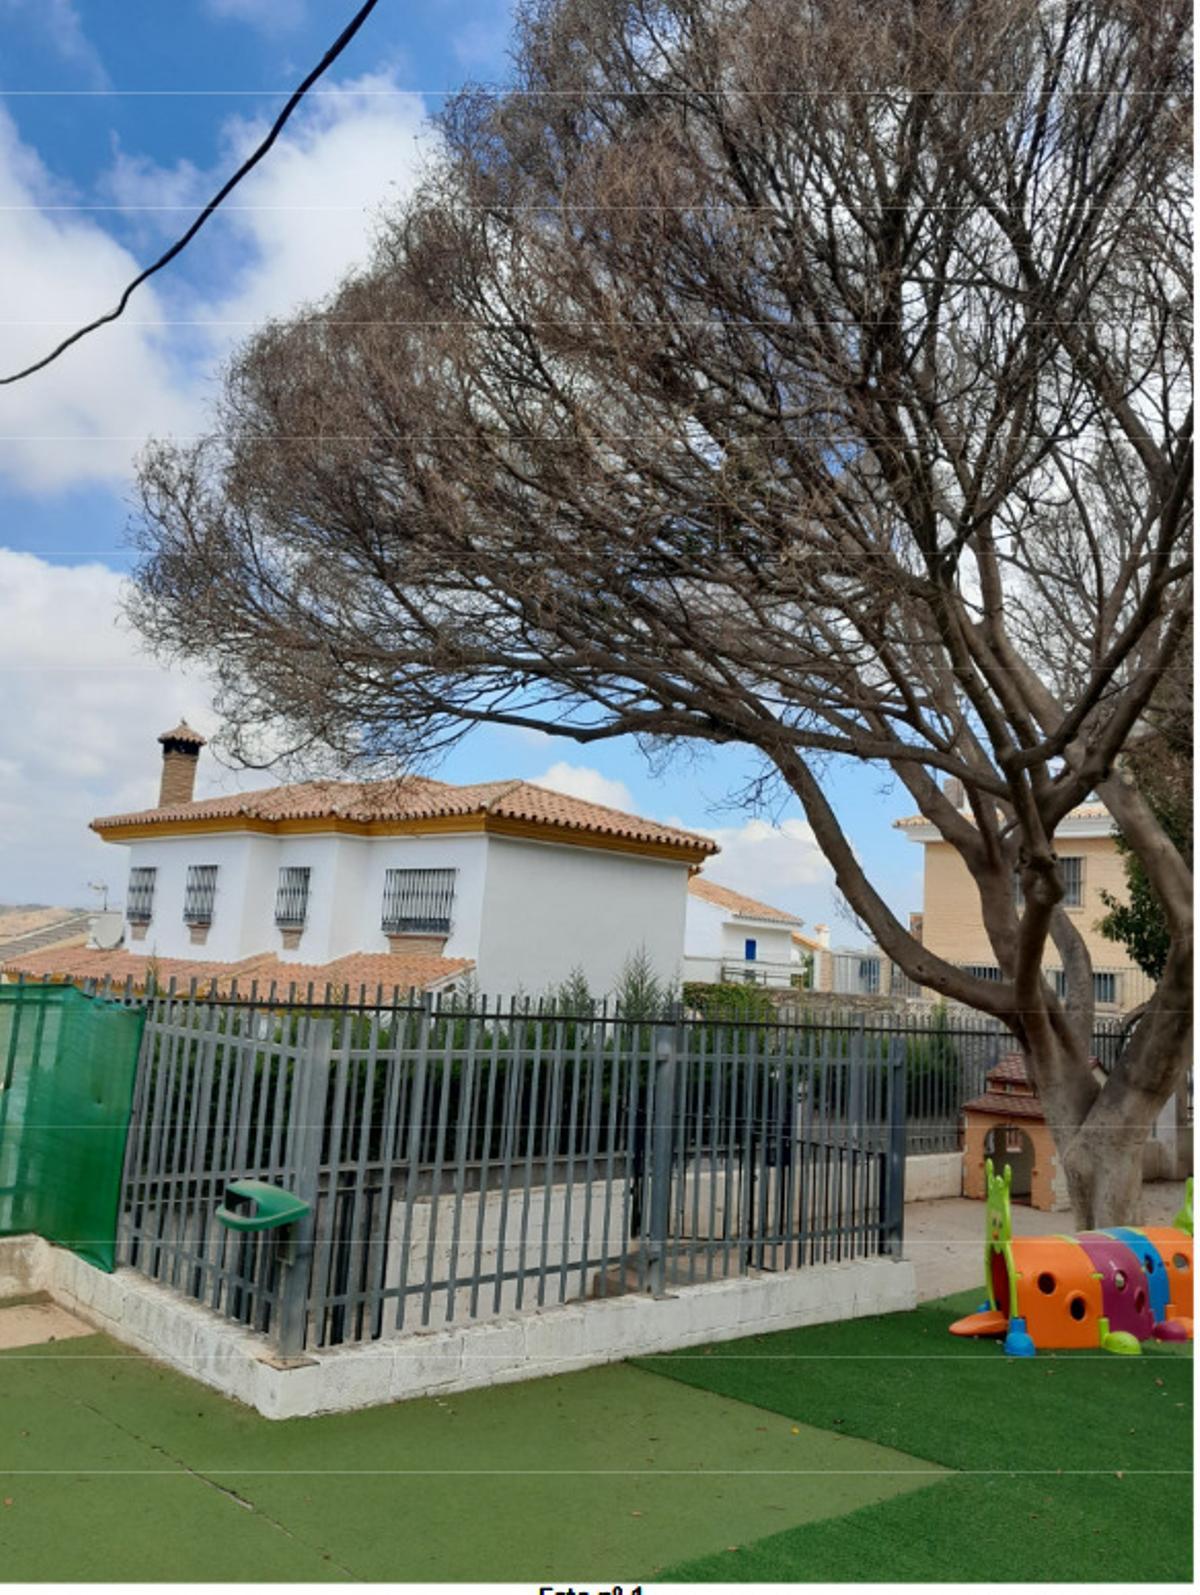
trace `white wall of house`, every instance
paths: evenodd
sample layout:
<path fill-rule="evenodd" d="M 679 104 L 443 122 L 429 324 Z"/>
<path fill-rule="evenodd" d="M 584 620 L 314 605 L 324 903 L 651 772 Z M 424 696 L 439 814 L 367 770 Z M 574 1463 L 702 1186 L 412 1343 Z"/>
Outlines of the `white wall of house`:
<path fill-rule="evenodd" d="M 444 949 L 446 956 L 475 958 L 478 949 L 487 839 L 473 836 L 366 838 L 338 834 L 276 837 L 250 833 L 241 835 L 195 835 L 136 842 L 129 846 L 129 866 L 156 868 L 153 919 L 139 942 L 126 922 L 126 946 L 160 956 L 229 961 L 273 951 L 285 962 L 321 963 L 355 952 L 387 952 L 389 948 L 381 923 L 385 871 L 390 868 L 454 868 L 457 874 L 451 934 Z M 286 865 L 310 869 L 307 921 L 297 947 L 286 950 L 274 917 L 278 871 Z M 196 945 L 182 916 L 188 867 L 209 864 L 218 866 L 213 918 L 203 945 Z"/>
<path fill-rule="evenodd" d="M 754 942 L 754 957 L 756 961 L 791 966 L 791 926 L 739 917 L 727 920 L 723 930 L 722 956 L 729 961 L 748 960 L 747 942 Z"/>
<path fill-rule="evenodd" d="M 443 950 L 445 956 L 478 959 L 490 838 L 481 835 L 408 836 L 367 840 L 357 942 L 342 951 L 387 952 L 390 946 L 381 925 L 385 870 L 391 869 L 455 869 L 456 875 L 450 934 Z"/>
<path fill-rule="evenodd" d="M 477 982 L 485 992 L 503 995 L 522 989 L 535 996 L 581 967 L 597 997 L 612 991 L 628 956 L 643 944 L 659 976 L 672 981 L 682 974 L 688 865 L 610 850 L 474 834 L 369 838 L 333 834 L 276 837 L 251 833 L 183 836 L 129 844 L 129 866 L 156 868 L 153 916 L 141 940 L 125 925 L 126 947 L 146 954 L 227 962 L 272 951 L 285 963 L 324 963 L 351 953 L 386 953 L 390 946 L 381 924 L 385 870 L 396 868 L 456 870 L 451 928 L 443 954 L 475 960 Z M 297 947 L 286 950 L 274 917 L 278 870 L 285 865 L 310 869 L 307 920 Z M 182 915 L 188 866 L 201 864 L 218 866 L 213 918 L 203 944 L 194 943 Z"/>
<path fill-rule="evenodd" d="M 580 846 L 566 846 L 489 836 L 486 887 L 476 978 L 486 992 L 507 993 L 522 987 L 533 997 L 568 977 L 574 967 L 582 967 L 594 995 L 602 996 L 614 990 L 626 959 L 643 945 L 660 979 L 676 981 L 682 973 L 688 869 L 685 863 Z"/>
<path fill-rule="evenodd" d="M 792 935 L 793 926 L 773 921 L 732 914 L 729 909 L 689 894 L 687 905 L 685 940 L 685 977 L 692 980 L 717 982 L 725 972 L 739 979 L 743 974 L 755 975 L 767 984 L 789 985 L 794 966 Z M 747 959 L 747 942 L 754 942 L 754 958 Z M 749 970 L 751 963 L 763 965 L 762 970 Z"/>
<path fill-rule="evenodd" d="M 279 844 L 275 838 L 255 835 L 249 838 L 245 854 L 246 864 L 239 938 L 240 956 L 274 947 L 279 940 L 274 921 L 274 910 L 279 866 L 282 861 Z M 223 918 L 217 905 L 210 934 L 224 932 Z M 219 876 L 218 891 L 223 885 Z"/>
<path fill-rule="evenodd" d="M 261 877 L 261 860 L 251 866 L 251 848 L 259 839 L 249 835 L 223 834 L 141 841 L 129 846 L 129 867 L 153 867 L 156 871 L 152 918 L 141 940 L 135 940 L 128 921 L 125 928 L 126 945 L 132 950 L 160 956 L 231 962 L 265 947 L 261 940 L 254 946 L 246 946 L 247 914 L 255 918 L 255 905 L 248 900 L 248 885 Z M 216 865 L 218 870 L 212 923 L 203 946 L 193 944 L 189 927 L 183 920 L 187 868 L 192 865 Z"/>
<path fill-rule="evenodd" d="M 685 951 L 689 960 L 720 960 L 725 950 L 724 932 L 728 910 L 689 893 L 686 906 L 685 939 Z"/>

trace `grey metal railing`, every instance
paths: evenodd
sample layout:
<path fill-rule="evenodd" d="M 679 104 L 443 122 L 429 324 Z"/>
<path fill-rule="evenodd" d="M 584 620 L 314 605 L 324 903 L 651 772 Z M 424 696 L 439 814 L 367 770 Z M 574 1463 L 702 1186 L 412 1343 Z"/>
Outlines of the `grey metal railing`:
<path fill-rule="evenodd" d="M 287 928 L 302 927 L 306 922 L 311 871 L 309 867 L 299 866 L 284 866 L 279 868 L 274 916 L 276 925 Z"/>
<path fill-rule="evenodd" d="M 803 965 L 798 962 L 751 959 L 726 959 L 721 960 L 720 976 L 723 982 L 799 988 L 804 986 L 805 973 Z"/>
<path fill-rule="evenodd" d="M 152 917 L 154 891 L 157 871 L 155 867 L 135 867 L 130 869 L 126 906 L 126 918 L 132 923 L 149 923 Z"/>
<path fill-rule="evenodd" d="M 219 867 L 215 865 L 188 866 L 186 875 L 183 920 L 190 924 L 210 924 L 212 920 Z"/>
<path fill-rule="evenodd" d="M 890 1039 L 856 1036 L 846 1045 L 789 1027 L 680 1021 L 664 1025 L 600 1017 L 548 1017 L 517 1006 L 462 1014 L 423 1003 L 371 1010 L 289 1010 L 251 1002 L 227 1003 L 166 995 L 151 1000 L 127 1157 L 120 1236 L 121 1261 L 239 1321 L 270 1332 L 284 1353 L 633 1290 L 659 1292 L 696 1282 L 897 1251 L 902 1227 L 905 1092 L 902 1049 Z M 314 1205 L 311 1220 L 294 1239 L 292 1266 L 280 1271 L 274 1239 L 226 1231 L 214 1218 L 225 1187 L 234 1178 L 266 1179 L 293 1190 Z"/>
<path fill-rule="evenodd" d="M 450 868 L 435 869 L 394 869 L 386 871 L 381 919 L 382 929 L 388 933 L 448 933 L 451 927 L 451 918 L 457 870 Z"/>

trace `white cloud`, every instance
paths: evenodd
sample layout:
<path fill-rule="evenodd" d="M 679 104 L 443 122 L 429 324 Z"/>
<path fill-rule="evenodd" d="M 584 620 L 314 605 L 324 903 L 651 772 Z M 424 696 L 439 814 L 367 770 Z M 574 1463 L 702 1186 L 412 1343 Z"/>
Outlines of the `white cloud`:
<path fill-rule="evenodd" d="M 50 495 L 88 483 L 122 490 L 130 478 L 133 458 L 148 436 L 193 433 L 203 422 L 202 394 L 218 359 L 259 320 L 325 293 L 367 253 L 377 208 L 414 179 L 423 107 L 411 97 L 369 92 L 392 80 L 376 74 L 305 107 L 236 199 L 257 209 L 233 212 L 210 225 L 228 229 L 237 245 L 223 289 L 205 299 L 188 287 L 187 273 L 170 271 L 136 295 L 125 318 L 82 341 L 49 370 L 0 391 L 0 474 L 19 490 Z M 92 816 L 152 804 L 158 783 L 158 733 L 184 715 L 206 733 L 214 728 L 207 683 L 157 666 L 117 621 L 121 576 L 102 564 L 63 567 L 0 547 L 0 668 L 4 729 L 0 753 L 0 900 L 86 901 L 88 880 L 123 881 L 125 856 L 87 831 Z M 11 120 L 0 108 L 0 280 L 4 280 L 7 325 L 0 325 L 0 370 L 12 370 L 44 354 L 65 333 L 109 307 L 142 263 L 84 212 L 62 209 L 81 200 L 21 141 Z M 260 129 L 237 119 L 228 125 L 220 171 L 160 167 L 136 154 L 117 154 L 104 196 L 121 205 L 194 204 L 207 196 Z M 226 771 L 204 756 L 198 792 L 271 784 L 273 775 Z M 153 224 L 161 237 L 178 231 L 181 215 L 172 213 Z M 173 321 L 213 322 L 202 333 Z"/>
<path fill-rule="evenodd" d="M 156 801 L 161 753 L 156 736 L 183 717 L 207 735 L 215 729 L 207 681 L 155 665 L 119 619 L 120 575 L 99 563 L 60 568 L 29 554 L 0 549 L 0 691 L 3 695 L 4 735 L 0 771 L 0 902 L 35 900 L 75 903 L 88 900 L 87 880 L 106 880 L 115 892 L 124 880 L 125 851 L 99 841 L 86 827 L 95 815 L 151 806 Z M 196 794 L 265 784 L 271 777 L 232 774 L 204 757 Z"/>
<path fill-rule="evenodd" d="M 532 778 L 534 783 L 571 796 L 627 812 L 637 812 L 632 795 L 623 782 L 605 776 L 593 767 L 573 765 L 566 761 L 558 761 L 541 774 Z"/>
<path fill-rule="evenodd" d="M 422 101 L 417 95 L 390 93 L 396 86 L 392 76 L 379 72 L 339 83 L 340 93 L 311 100 L 304 114 L 238 190 L 224 224 L 247 246 L 252 264 L 226 294 L 201 311 L 227 323 L 227 334 L 243 337 L 258 322 L 329 293 L 349 270 L 367 259 L 380 214 L 411 190 L 424 159 L 420 140 L 429 132 Z M 236 118 L 225 124 L 229 165 L 243 158 L 262 140 L 267 123 Z"/>
<path fill-rule="evenodd" d="M 808 923 L 828 917 L 833 872 L 817 845 L 810 825 L 800 818 L 789 818 L 775 826 L 761 819 L 749 819 L 740 826 L 720 827 L 689 826 L 714 839 L 722 850 L 704 865 L 704 876 L 770 904 L 800 914 Z"/>
<path fill-rule="evenodd" d="M 83 339 L 50 368 L 0 391 L 0 472 L 22 490 L 45 494 L 87 482 L 117 485 L 129 479 L 133 460 L 150 436 L 188 435 L 203 427 L 211 374 L 228 349 L 262 321 L 331 292 L 345 273 L 367 257 L 380 208 L 410 189 L 420 164 L 418 139 L 426 127 L 422 103 L 413 96 L 375 92 L 395 85 L 385 73 L 342 83 L 346 92 L 312 101 L 302 109 L 268 157 L 230 198 L 231 209 L 213 218 L 193 249 L 224 250 L 231 262 L 220 292 L 198 295 L 177 266 L 137 292 L 123 318 Z M 19 138 L 12 120 L 0 109 L 0 202 L 6 218 L 0 233 L 0 272 L 9 318 L 0 328 L 0 368 L 15 370 L 43 355 L 69 331 L 109 309 L 144 264 L 83 212 L 48 207 L 63 204 L 61 185 Z M 226 124 L 220 167 L 205 173 L 187 162 L 163 168 L 140 154 L 119 151 L 101 187 L 104 198 L 122 206 L 198 206 L 262 136 L 263 125 L 235 117 Z M 191 210 L 147 213 L 133 210 L 143 226 L 148 259 L 190 220 Z"/>
<path fill-rule="evenodd" d="M 173 370 L 153 325 L 162 315 L 156 291 L 144 289 L 136 314 L 84 340 L 56 365 L 0 391 L 0 471 L 26 490 L 51 491 L 87 480 L 115 482 L 127 478 L 136 440 L 154 429 L 187 428 L 191 412 L 185 386 Z M 40 208 L 62 203 L 63 189 L 19 140 L 10 117 L 0 109 L 0 204 L 7 214 L 0 235 L 0 278 L 5 284 L 6 319 L 0 329 L 0 364 L 7 373 L 44 355 L 68 330 L 109 308 L 139 267 L 131 255 L 95 223 L 69 211 Z"/>

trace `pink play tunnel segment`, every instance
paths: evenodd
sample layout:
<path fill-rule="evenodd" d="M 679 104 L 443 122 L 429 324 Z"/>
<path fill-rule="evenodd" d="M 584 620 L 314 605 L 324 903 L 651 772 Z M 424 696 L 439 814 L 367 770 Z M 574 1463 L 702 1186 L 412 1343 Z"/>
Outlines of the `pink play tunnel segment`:
<path fill-rule="evenodd" d="M 1154 1326 L 1153 1335 L 1155 1339 L 1160 1341 L 1185 1342 L 1192 1338 L 1192 1321 L 1184 1318 L 1173 1318 L 1158 1323 Z"/>
<path fill-rule="evenodd" d="M 1129 1247 L 1106 1232 L 1082 1232 L 1077 1238 L 1100 1276 L 1104 1315 L 1109 1321 L 1110 1330 L 1131 1333 L 1138 1340 L 1150 1339 L 1154 1326 L 1146 1278 L 1139 1260 Z"/>

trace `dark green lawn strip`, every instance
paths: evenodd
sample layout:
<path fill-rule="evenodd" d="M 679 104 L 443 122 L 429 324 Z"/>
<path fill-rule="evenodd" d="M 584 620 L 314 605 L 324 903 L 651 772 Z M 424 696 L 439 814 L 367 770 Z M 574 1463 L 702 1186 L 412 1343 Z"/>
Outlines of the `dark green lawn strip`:
<path fill-rule="evenodd" d="M 1041 1353 L 1030 1359 L 1010 1359 L 991 1341 L 958 1340 L 947 1333 L 948 1324 L 976 1304 L 977 1292 L 921 1306 L 913 1312 L 830 1324 L 637 1360 L 637 1366 L 813 1424 L 874 1441 L 955 1469 L 1094 1469 L 1105 1472 L 1191 1468 L 1193 1366 L 1189 1352 L 1150 1343 L 1137 1358 L 1095 1352 Z"/>
<path fill-rule="evenodd" d="M 658 1573 L 656 1582 L 1021 1582 L 1191 1582 L 1191 1480 L 1042 1479 L 1002 1476 L 988 1479 L 961 1478 L 839 1517 L 790 1529 L 738 1549 L 672 1565 Z"/>
<path fill-rule="evenodd" d="M 659 1577 L 693 1581 L 942 1580 L 1188 1579 L 1192 1568 L 1192 1365 L 1189 1349 L 1149 1344 L 1138 1358 L 1075 1352 L 1009 1360 L 993 1342 L 956 1340 L 947 1333 L 949 1322 L 977 1305 L 977 1291 L 902 1314 L 820 1326 L 644 1359 L 638 1365 L 685 1383 L 731 1396 L 811 1425 L 872 1440 L 974 1476 L 821 1523 L 804 1525 L 731 1552 L 674 1566 Z"/>

